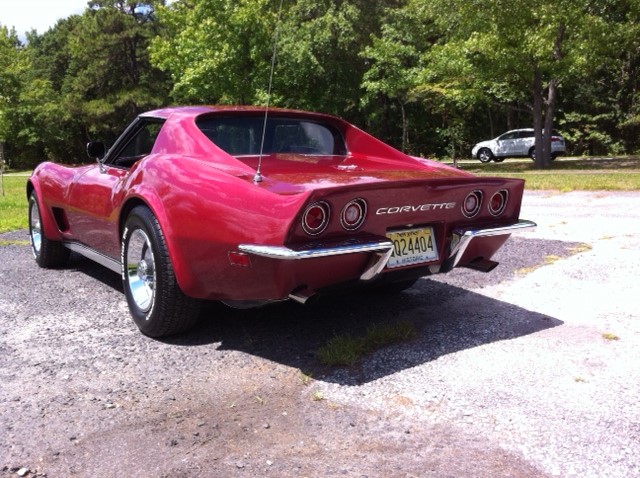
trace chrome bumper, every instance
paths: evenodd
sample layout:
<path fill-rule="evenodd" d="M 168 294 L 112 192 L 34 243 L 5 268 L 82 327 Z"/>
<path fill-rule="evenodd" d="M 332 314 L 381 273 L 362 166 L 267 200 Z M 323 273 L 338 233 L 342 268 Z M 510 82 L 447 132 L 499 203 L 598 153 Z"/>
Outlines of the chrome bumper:
<path fill-rule="evenodd" d="M 508 235 L 534 229 L 538 224 L 527 220 L 520 220 L 512 225 L 481 229 L 464 229 L 460 228 L 454 229 L 451 248 L 448 261 L 452 261 L 452 268 L 457 266 L 467 248 L 474 239 L 484 237 Z"/>
<path fill-rule="evenodd" d="M 243 252 L 273 259 L 284 260 L 298 260 L 319 258 L 357 253 L 375 253 L 360 277 L 361 280 L 370 280 L 376 277 L 385 267 L 393 251 L 393 242 L 386 240 L 365 242 L 349 242 L 332 246 L 297 250 L 281 246 L 274 246 L 247 244 L 239 244 L 238 249 Z M 466 229 L 460 228 L 454 229 L 453 233 L 451 249 L 446 262 L 450 263 L 452 268 L 457 266 L 465 251 L 474 239 L 483 237 L 507 235 L 533 229 L 537 226 L 533 221 L 521 220 L 512 225 L 480 229 Z"/>
<path fill-rule="evenodd" d="M 253 254 L 264 257 L 283 260 L 295 260 L 319 258 L 349 254 L 358 253 L 376 253 L 372 256 L 371 260 L 360 277 L 361 280 L 370 280 L 376 277 L 386 265 L 393 250 L 393 242 L 386 240 L 358 243 L 347 243 L 329 247 L 323 247 L 315 249 L 294 250 L 283 246 L 271 246 L 242 244 L 237 247 L 240 251 Z"/>

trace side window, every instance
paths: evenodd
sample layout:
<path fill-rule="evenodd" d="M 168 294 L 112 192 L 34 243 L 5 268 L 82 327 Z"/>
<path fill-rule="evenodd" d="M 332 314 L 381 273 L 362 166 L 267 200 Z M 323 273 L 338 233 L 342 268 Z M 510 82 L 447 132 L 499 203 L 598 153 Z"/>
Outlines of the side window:
<path fill-rule="evenodd" d="M 521 131 L 519 134 L 519 138 L 531 138 L 534 136 L 534 132 L 532 131 Z"/>
<path fill-rule="evenodd" d="M 515 132 L 504 133 L 500 138 L 499 136 L 499 140 L 508 140 L 515 139 L 517 135 L 517 133 Z"/>
<path fill-rule="evenodd" d="M 152 150 L 160 130 L 162 126 L 162 122 L 148 122 L 141 127 L 134 135 L 114 160 L 115 165 L 126 167 L 131 167 L 137 161 L 150 153 Z"/>

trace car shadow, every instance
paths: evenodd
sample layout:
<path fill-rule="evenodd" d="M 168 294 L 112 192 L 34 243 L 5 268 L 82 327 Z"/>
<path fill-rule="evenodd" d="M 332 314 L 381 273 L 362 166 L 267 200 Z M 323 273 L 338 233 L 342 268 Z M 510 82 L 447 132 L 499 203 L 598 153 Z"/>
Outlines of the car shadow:
<path fill-rule="evenodd" d="M 217 304 L 207 304 L 197 327 L 185 335 L 165 339 L 167 344 L 190 346 L 219 343 L 218 350 L 235 350 L 301 370 L 316 379 L 348 385 L 359 385 L 437 359 L 442 356 L 486 344 L 516 338 L 561 325 L 563 321 L 451 285 L 423 279 L 409 290 L 401 293 L 376 295 L 363 293 L 324 298 L 309 307 L 289 302 L 251 310 L 233 310 Z M 416 331 L 416 337 L 401 343 L 381 348 L 353 367 L 329 367 L 321 364 L 317 351 L 336 335 L 364 336 L 368 328 L 375 324 L 407 323 L 411 323 Z"/>
<path fill-rule="evenodd" d="M 216 344 L 218 349 L 238 351 L 298 369 L 319 380 L 347 385 L 360 385 L 411 367 L 435 360 L 445 355 L 483 345 L 533 334 L 563 324 L 558 319 L 491 298 L 474 291 L 512 279 L 521 271 L 528 271 L 544 265 L 546 256 L 566 257 L 574 253 L 575 243 L 513 237 L 494 258 L 502 264 L 489 274 L 459 268 L 447 274 L 419 280 L 412 288 L 400 293 L 384 293 L 344 292 L 340 295 L 326 296 L 309 305 L 303 305 L 290 301 L 255 309 L 237 310 L 215 302 L 205 303 L 197 325 L 189 332 L 160 340 L 169 345 L 189 347 Z M 331 367 L 321 364 L 317 351 L 335 336 L 362 337 L 373 324 L 411 323 L 416 333 L 414 338 L 397 344 L 380 348 L 351 367 Z M 72 255 L 69 266 L 122 293 L 120 276 L 78 256 Z"/>

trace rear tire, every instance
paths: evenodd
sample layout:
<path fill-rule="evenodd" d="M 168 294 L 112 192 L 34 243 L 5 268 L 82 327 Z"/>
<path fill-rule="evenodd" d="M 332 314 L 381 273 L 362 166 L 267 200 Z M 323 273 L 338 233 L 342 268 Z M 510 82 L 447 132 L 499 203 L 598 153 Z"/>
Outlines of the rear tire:
<path fill-rule="evenodd" d="M 479 150 L 478 154 L 478 158 L 482 163 L 486 163 L 490 162 L 493 158 L 493 155 L 491 151 L 487 148 L 483 148 Z"/>
<path fill-rule="evenodd" d="M 30 241 L 33 254 L 37 264 L 43 268 L 58 268 L 64 266 L 67 262 L 71 251 L 65 247 L 61 242 L 47 239 L 43 230 L 39 204 L 37 198 L 36 193 L 32 192 L 29 199 L 29 206 L 28 213 Z"/>
<path fill-rule="evenodd" d="M 172 335 L 188 330 L 196 323 L 202 302 L 186 296 L 178 285 L 169 256 L 165 239 L 158 222 L 153 214 L 147 207 L 137 206 L 131 212 L 126 220 L 121 243 L 121 254 L 123 287 L 131 314 L 135 323 L 143 334 L 154 338 Z"/>

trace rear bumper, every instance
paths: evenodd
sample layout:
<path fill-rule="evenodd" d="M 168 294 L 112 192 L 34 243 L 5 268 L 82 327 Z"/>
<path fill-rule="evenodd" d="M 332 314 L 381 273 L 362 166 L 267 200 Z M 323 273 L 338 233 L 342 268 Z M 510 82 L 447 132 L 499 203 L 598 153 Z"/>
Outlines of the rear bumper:
<path fill-rule="evenodd" d="M 385 238 L 377 238 L 369 241 L 350 241 L 329 246 L 324 245 L 316 248 L 309 248 L 296 250 L 283 246 L 276 246 L 245 244 L 239 245 L 238 249 L 246 253 L 278 261 L 297 261 L 358 254 L 369 254 L 370 258 L 365 268 L 361 271 L 359 279 L 366 281 L 373 280 L 383 272 L 392 253 L 393 243 Z M 431 268 L 433 272 L 446 272 L 458 266 L 466 266 L 479 259 L 489 260 L 493 254 L 508 238 L 512 234 L 532 230 L 537 226 L 533 221 L 521 220 L 511 225 L 480 228 L 458 228 L 453 230 L 449 253 L 440 266 L 435 265 Z"/>

